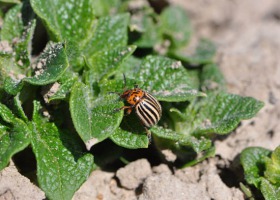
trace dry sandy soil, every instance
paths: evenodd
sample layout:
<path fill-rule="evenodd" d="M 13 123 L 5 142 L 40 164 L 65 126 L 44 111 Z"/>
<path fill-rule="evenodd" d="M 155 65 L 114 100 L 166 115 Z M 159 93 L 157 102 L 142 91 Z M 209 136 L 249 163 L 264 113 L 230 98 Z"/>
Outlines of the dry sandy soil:
<path fill-rule="evenodd" d="M 119 199 L 126 200 L 138 199 L 143 200 L 189 200 L 206 200 L 210 199 L 219 200 L 244 199 L 243 193 L 238 187 L 239 174 L 241 169 L 235 164 L 239 154 L 247 146 L 260 146 L 273 150 L 280 142 L 280 59 L 280 4 L 279 0 L 199 0 L 170 0 L 171 3 L 181 5 L 188 13 L 198 36 L 209 38 L 217 44 L 218 48 L 216 60 L 226 78 L 229 92 L 245 96 L 251 96 L 265 102 L 265 106 L 254 119 L 244 121 L 230 136 L 215 142 L 217 156 L 201 163 L 194 167 L 172 171 L 164 164 L 153 166 L 144 158 L 131 163 L 115 172 L 94 171 L 87 182 L 76 193 L 73 199 L 78 200 L 96 199 L 113 200 Z M 45 199 L 44 194 L 26 178 L 20 175 L 12 163 L 0 175 L 0 199 Z"/>

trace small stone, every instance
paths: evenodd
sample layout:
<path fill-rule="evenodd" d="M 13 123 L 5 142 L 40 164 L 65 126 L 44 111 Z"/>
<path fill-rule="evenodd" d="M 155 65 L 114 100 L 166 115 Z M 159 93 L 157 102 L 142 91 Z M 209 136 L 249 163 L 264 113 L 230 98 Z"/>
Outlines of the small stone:
<path fill-rule="evenodd" d="M 152 169 L 152 171 L 157 174 L 165 173 L 172 174 L 170 170 L 167 165 L 163 164 L 159 164 L 161 165 L 156 166 L 155 165 Z"/>
<path fill-rule="evenodd" d="M 154 175 L 147 178 L 144 183 L 143 188 L 143 193 L 140 195 L 138 200 L 168 200 L 172 199 L 181 200 L 193 200 L 197 199 L 202 200 L 210 200 L 210 199 L 207 195 L 206 191 L 201 187 L 200 187 L 196 184 L 191 184 L 193 183 L 188 184 L 181 181 L 181 180 L 174 176 L 167 173 L 161 173 L 163 174 Z"/>
<path fill-rule="evenodd" d="M 138 160 L 133 162 L 124 167 L 119 169 L 116 174 L 117 178 L 120 180 L 120 184 L 124 187 L 128 189 L 136 189 L 144 180 L 146 178 L 150 175 L 152 174 L 152 172 L 150 164 L 146 159 L 140 159 Z"/>
<path fill-rule="evenodd" d="M 174 162 L 175 161 L 177 157 L 171 150 L 167 149 L 163 150 L 161 152 L 165 157 L 166 160 L 170 162 Z"/>

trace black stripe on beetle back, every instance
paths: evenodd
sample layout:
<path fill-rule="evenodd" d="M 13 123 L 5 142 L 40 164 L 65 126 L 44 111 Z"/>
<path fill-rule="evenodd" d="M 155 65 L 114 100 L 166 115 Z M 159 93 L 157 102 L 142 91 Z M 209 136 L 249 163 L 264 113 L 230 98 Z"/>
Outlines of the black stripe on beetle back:
<path fill-rule="evenodd" d="M 147 115 L 147 111 L 146 113 L 145 108 L 141 107 L 140 102 L 136 107 L 136 111 L 137 115 L 140 119 L 144 126 L 149 127 L 153 125 L 154 124 L 154 120 L 150 118 L 150 115 Z"/>
<path fill-rule="evenodd" d="M 161 106 L 159 102 L 150 94 L 146 92 L 145 95 L 146 95 L 145 98 L 146 96 L 145 100 L 148 100 L 152 103 L 150 104 L 154 106 L 153 107 L 157 110 L 159 114 L 159 119 L 161 116 L 161 112 L 162 114 L 161 107 Z"/>
<path fill-rule="evenodd" d="M 155 105 L 150 103 L 152 102 L 149 102 L 145 100 L 145 101 L 140 102 L 145 106 L 146 109 L 150 111 L 151 115 L 153 115 L 155 119 L 156 122 L 155 123 L 158 121 L 159 121 L 160 116 L 159 112 L 155 106 L 153 106 Z"/>
<path fill-rule="evenodd" d="M 159 100 L 155 100 L 157 99 L 147 92 L 145 92 L 145 95 L 146 99 L 147 99 L 152 102 L 153 102 L 154 107 L 155 106 L 159 113 L 161 113 L 161 106 L 159 102 L 157 101 Z"/>

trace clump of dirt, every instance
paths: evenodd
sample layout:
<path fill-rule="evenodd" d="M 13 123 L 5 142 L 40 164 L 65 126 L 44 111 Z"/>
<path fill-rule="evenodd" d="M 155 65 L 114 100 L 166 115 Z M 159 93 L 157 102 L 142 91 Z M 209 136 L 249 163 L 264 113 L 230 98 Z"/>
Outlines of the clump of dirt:
<path fill-rule="evenodd" d="M 159 199 L 164 200 L 177 199 L 194 200 L 192 199 L 207 200 L 213 199 L 218 200 L 224 200 L 224 197 L 232 197 L 232 199 L 243 199 L 243 194 L 237 187 L 228 187 L 221 178 L 218 172 L 220 171 L 217 166 L 218 162 L 220 167 L 225 167 L 226 163 L 217 157 L 208 160 L 196 166 L 180 170 L 177 170 L 173 173 L 164 163 L 157 166 L 151 167 L 149 163 L 146 159 L 140 159 L 130 163 L 116 172 L 116 177 L 111 173 L 100 171 L 93 172 L 88 181 L 90 184 L 90 190 L 86 187 L 87 183 L 78 191 L 74 197 L 75 200 L 84 199 L 88 197 L 92 199 L 100 197 L 101 193 L 103 199 L 122 199 L 126 200 L 135 199 L 144 200 Z"/>
<path fill-rule="evenodd" d="M 28 200 L 41 199 L 45 199 L 45 195 L 43 191 L 42 191 L 36 186 L 32 183 L 31 183 L 29 179 L 21 175 L 18 171 L 13 162 L 11 162 L 9 166 L 2 170 L 0 174 L 0 198 L 1 200 L 22 199 Z"/>

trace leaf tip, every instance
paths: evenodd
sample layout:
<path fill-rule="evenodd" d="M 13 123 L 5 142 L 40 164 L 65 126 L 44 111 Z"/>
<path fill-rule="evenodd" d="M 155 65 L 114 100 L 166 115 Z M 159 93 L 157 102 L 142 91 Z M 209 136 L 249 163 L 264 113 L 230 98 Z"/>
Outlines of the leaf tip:
<path fill-rule="evenodd" d="M 98 139 L 94 138 L 93 138 L 89 140 L 85 143 L 85 144 L 88 151 L 90 150 L 92 146 L 99 142 Z"/>
<path fill-rule="evenodd" d="M 202 92 L 199 93 L 201 97 L 207 97 L 207 94 Z"/>

